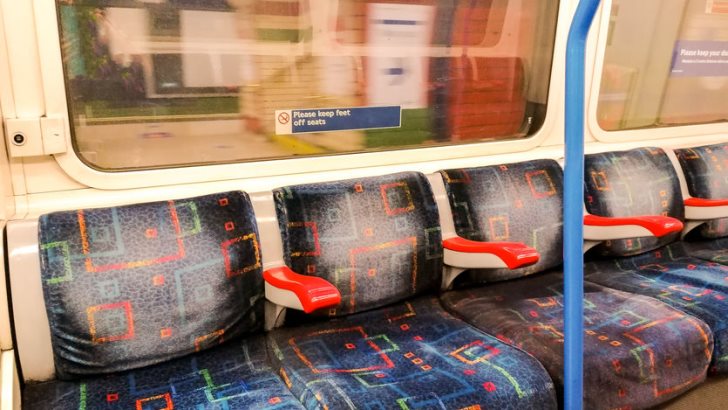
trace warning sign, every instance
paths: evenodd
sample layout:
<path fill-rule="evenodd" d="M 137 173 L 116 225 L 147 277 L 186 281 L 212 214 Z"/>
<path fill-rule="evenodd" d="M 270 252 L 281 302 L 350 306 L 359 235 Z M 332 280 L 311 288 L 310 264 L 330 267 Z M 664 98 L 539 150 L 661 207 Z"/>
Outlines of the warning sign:
<path fill-rule="evenodd" d="M 276 135 L 282 135 L 348 130 L 367 129 L 396 128 L 401 127 L 401 106 L 387 106 L 383 107 L 355 107 L 335 108 L 275 110 L 276 128 Z"/>
<path fill-rule="evenodd" d="M 678 41 L 675 46 L 671 72 L 671 76 L 694 77 L 728 77 L 728 42 L 722 41 Z"/>

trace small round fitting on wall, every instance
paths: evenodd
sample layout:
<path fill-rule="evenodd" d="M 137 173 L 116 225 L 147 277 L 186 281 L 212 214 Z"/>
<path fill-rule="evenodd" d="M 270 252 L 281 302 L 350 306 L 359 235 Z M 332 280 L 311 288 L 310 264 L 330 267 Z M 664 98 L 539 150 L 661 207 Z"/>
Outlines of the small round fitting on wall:
<path fill-rule="evenodd" d="M 26 142 L 26 138 L 24 134 L 22 133 L 15 133 L 12 138 L 12 140 L 13 144 L 17 146 L 21 146 L 25 144 Z"/>

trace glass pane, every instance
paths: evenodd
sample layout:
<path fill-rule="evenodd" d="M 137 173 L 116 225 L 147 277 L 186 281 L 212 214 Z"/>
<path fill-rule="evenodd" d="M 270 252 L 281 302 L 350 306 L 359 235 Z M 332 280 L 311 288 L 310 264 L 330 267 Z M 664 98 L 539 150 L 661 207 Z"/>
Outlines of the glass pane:
<path fill-rule="evenodd" d="M 58 0 L 62 47 L 75 146 L 81 158 L 95 168 L 112 169 L 160 167 L 371 151 L 527 137 L 541 128 L 545 114 L 559 0 L 199 0 Z"/>
<path fill-rule="evenodd" d="M 728 121 L 728 10 L 728 0 L 613 0 L 598 107 L 598 123 L 604 130 L 616 130 L 720 122 Z"/>

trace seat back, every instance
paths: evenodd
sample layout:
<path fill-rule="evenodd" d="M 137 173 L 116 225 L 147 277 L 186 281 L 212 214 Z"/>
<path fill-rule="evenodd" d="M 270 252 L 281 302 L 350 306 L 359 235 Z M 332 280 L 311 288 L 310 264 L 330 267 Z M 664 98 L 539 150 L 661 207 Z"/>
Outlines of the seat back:
<path fill-rule="evenodd" d="M 500 241 L 524 243 L 537 249 L 540 254 L 539 262 L 531 266 L 514 270 L 504 269 L 470 270 L 458 281 L 481 283 L 516 278 L 557 266 L 562 263 L 562 215 L 563 171 L 555 160 L 543 159 L 518 163 L 463 169 L 454 169 L 441 171 L 451 207 L 457 235 L 470 240 L 495 242 Z"/>
<path fill-rule="evenodd" d="M 661 148 L 640 148 L 624 151 L 617 151 L 585 155 L 585 204 L 588 212 L 595 215 L 609 217 L 624 217 L 648 215 L 658 215 L 667 216 L 684 220 L 684 209 L 678 176 L 667 154 Z M 596 252 L 611 256 L 628 256 L 650 251 L 665 245 L 678 238 L 679 232 L 659 238 L 649 237 L 608 241 L 598 246 Z"/>
<path fill-rule="evenodd" d="M 300 274 L 322 277 L 340 289 L 342 299 L 339 306 L 328 311 L 329 316 L 343 315 L 383 306 L 438 287 L 442 273 L 442 249 L 439 219 L 431 188 L 425 176 L 419 173 L 402 173 L 360 179 L 284 187 L 273 191 L 282 239 L 284 260 L 291 269 Z"/>
<path fill-rule="evenodd" d="M 244 334 L 261 330 L 263 322 L 263 288 L 258 234 L 251 205 L 247 193 L 229 192 L 181 200 L 52 213 L 41 216 L 38 225 L 38 243 L 42 285 L 57 377 L 61 378 L 114 372 L 146 366 L 205 349 Z"/>
<path fill-rule="evenodd" d="M 706 199 L 723 199 L 728 198 L 728 143 L 721 143 L 712 145 L 675 150 L 675 152 L 685 177 L 688 191 L 691 196 Z M 710 239 L 728 236 L 728 217 L 709 221 L 701 226 L 698 231 L 701 236 Z"/>

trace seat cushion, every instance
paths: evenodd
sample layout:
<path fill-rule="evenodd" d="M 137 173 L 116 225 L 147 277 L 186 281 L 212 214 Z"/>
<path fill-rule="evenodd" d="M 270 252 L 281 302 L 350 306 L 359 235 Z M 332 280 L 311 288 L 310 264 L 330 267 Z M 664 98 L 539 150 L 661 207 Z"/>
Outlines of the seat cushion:
<path fill-rule="evenodd" d="M 365 408 L 369 409 L 422 408 L 474 409 L 481 408 L 506 409 L 533 409 L 556 408 L 556 399 L 552 381 L 539 362 L 529 355 L 473 328 L 444 311 L 436 298 L 422 297 L 407 302 L 334 320 L 295 327 L 278 329 L 269 333 L 268 339 L 273 358 L 294 394 L 308 408 Z"/>
<path fill-rule="evenodd" d="M 712 350 L 712 339 L 709 328 L 701 321 L 647 297 L 625 293 L 586 283 L 584 309 L 584 409 L 645 408 L 663 402 L 696 385 L 704 379 Z M 473 325 L 528 352 L 541 361 L 556 382 L 563 386 L 564 357 L 563 352 L 563 276 L 559 271 L 500 283 L 474 289 L 451 291 L 441 296 L 445 306 Z"/>
<path fill-rule="evenodd" d="M 710 369 L 712 373 L 728 373 L 728 266 L 695 258 L 682 256 L 674 251 L 677 247 L 671 246 L 641 256 L 612 260 L 591 262 L 585 265 L 585 276 L 588 280 L 612 288 L 653 297 L 677 309 L 701 319 L 709 325 L 715 339 L 715 349 Z"/>
<path fill-rule="evenodd" d="M 263 282 L 257 230 L 251 204 L 244 192 L 228 192 L 186 199 L 94 209 L 60 212 L 44 215 L 39 220 L 39 237 L 43 290 L 50 327 L 57 374 L 58 378 L 116 372 L 146 366 L 202 350 L 241 335 L 263 330 Z"/>
<path fill-rule="evenodd" d="M 42 409 L 67 410 L 124 409 L 200 409 L 298 409 L 302 406 L 290 393 L 284 384 L 267 363 L 264 335 L 259 335 L 242 341 L 234 341 L 207 351 L 141 369 L 74 381 L 55 381 L 26 385 L 23 394 L 23 408 L 31 410 Z"/>

